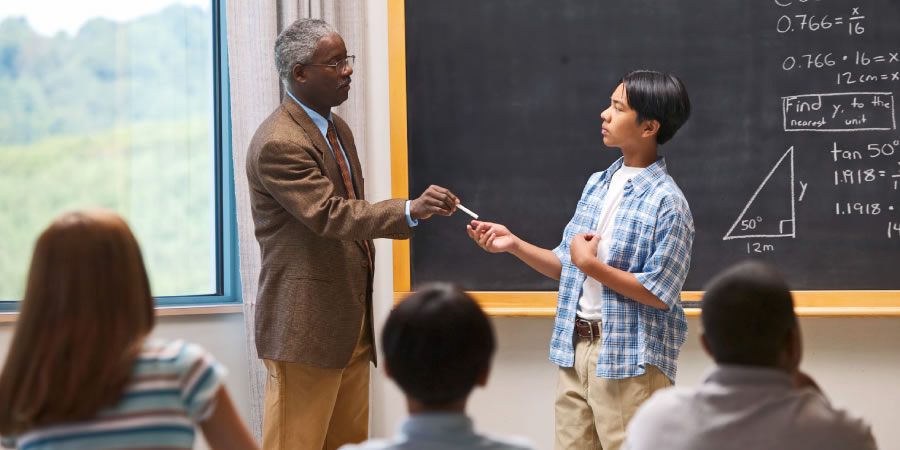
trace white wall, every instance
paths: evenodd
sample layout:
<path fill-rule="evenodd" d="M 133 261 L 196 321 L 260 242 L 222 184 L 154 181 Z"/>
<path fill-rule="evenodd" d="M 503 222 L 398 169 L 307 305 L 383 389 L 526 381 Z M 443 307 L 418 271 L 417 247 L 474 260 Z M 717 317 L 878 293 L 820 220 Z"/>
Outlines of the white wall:
<path fill-rule="evenodd" d="M 900 429 L 896 426 L 898 417 L 895 406 L 900 403 L 900 390 L 895 387 L 900 368 L 900 352 L 896 349 L 900 341 L 900 319 L 806 318 L 801 320 L 806 352 L 803 366 L 819 383 L 834 404 L 844 406 L 868 418 L 881 449 L 900 449 Z M 547 361 L 549 337 L 553 319 L 498 318 L 494 320 L 499 340 L 499 347 L 489 385 L 473 395 L 468 409 L 479 429 L 496 433 L 524 435 L 529 438 L 541 449 L 551 449 L 553 441 L 553 398 L 556 382 L 556 366 Z M 378 377 L 375 387 L 381 394 L 373 400 L 374 424 L 372 434 L 378 436 L 390 435 L 405 415 L 400 394 L 393 385 L 384 385 L 383 377 Z M 689 336 L 680 357 L 677 384 L 688 386 L 698 384 L 711 362 L 702 351 L 698 342 L 699 320 L 692 317 L 689 321 Z"/>
<path fill-rule="evenodd" d="M 881 449 L 900 449 L 900 430 L 897 426 L 896 404 L 900 404 L 900 390 L 895 387 L 900 368 L 900 319 L 884 318 L 809 318 L 801 320 L 806 352 L 803 366 L 821 385 L 833 402 L 858 412 L 869 420 Z M 499 346 L 488 388 L 475 391 L 471 399 L 469 411 L 479 429 L 499 434 L 514 434 L 528 437 L 541 449 L 552 449 L 553 429 L 553 395 L 556 379 L 556 367 L 547 361 L 547 351 L 552 319 L 496 318 L 494 322 L 499 340 Z M 240 314 L 161 317 L 153 335 L 169 338 L 184 338 L 203 346 L 230 370 L 226 385 L 238 409 L 246 419 L 249 414 L 248 381 L 243 321 Z M 390 436 L 406 415 L 403 399 L 396 387 L 385 379 L 381 370 L 373 371 L 372 436 Z M 710 363 L 697 344 L 698 319 L 692 317 L 689 321 L 690 334 L 681 354 L 677 383 L 681 385 L 697 384 Z M 0 324 L 0 360 L 5 359 L 12 332 L 11 324 Z M 391 286 L 382 284 L 380 295 L 386 298 L 391 294 L 383 288 Z M 389 273 L 390 264 L 382 264 L 379 269 Z M 378 308 L 385 312 L 390 305 L 381 303 Z M 197 449 L 207 448 L 200 438 Z"/>

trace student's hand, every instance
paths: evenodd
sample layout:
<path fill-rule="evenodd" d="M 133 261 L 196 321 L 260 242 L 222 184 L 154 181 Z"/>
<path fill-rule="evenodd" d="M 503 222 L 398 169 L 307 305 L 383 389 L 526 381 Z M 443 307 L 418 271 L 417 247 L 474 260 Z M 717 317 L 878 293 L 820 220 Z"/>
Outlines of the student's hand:
<path fill-rule="evenodd" d="M 420 197 L 410 202 L 410 217 L 415 220 L 428 218 L 435 214 L 450 216 L 456 209 L 456 204 L 460 203 L 455 195 L 447 189 L 436 185 L 432 185 L 424 191 Z"/>
<path fill-rule="evenodd" d="M 600 239 L 600 236 L 592 233 L 582 233 L 574 236 L 570 244 L 570 255 L 572 263 L 584 272 L 584 267 L 588 264 L 597 260 L 597 251 Z"/>
<path fill-rule="evenodd" d="M 507 252 L 513 249 L 516 243 L 516 238 L 504 225 L 493 223 L 474 220 L 467 226 L 467 234 L 483 249 L 492 253 Z"/>

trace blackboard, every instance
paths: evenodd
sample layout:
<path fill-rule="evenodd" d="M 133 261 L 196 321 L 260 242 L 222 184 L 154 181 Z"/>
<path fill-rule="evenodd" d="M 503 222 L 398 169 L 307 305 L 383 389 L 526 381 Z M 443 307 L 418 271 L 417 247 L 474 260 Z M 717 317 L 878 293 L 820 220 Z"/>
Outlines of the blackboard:
<path fill-rule="evenodd" d="M 899 290 L 900 286 L 900 142 L 894 103 L 900 96 L 900 1 L 762 0 L 677 1 L 635 0 L 614 2 L 523 0 L 414 0 L 403 4 L 405 67 L 405 150 L 408 194 L 415 196 L 432 183 L 448 187 L 485 220 L 503 223 L 522 238 L 547 249 L 557 246 L 588 176 L 612 163 L 621 153 L 602 144 L 600 115 L 621 76 L 633 69 L 646 68 L 676 73 L 685 81 L 694 107 L 691 119 L 660 151 L 691 206 L 697 230 L 691 268 L 684 290 L 695 291 L 724 266 L 752 256 L 773 263 L 796 290 Z M 422 222 L 408 247 L 410 288 L 427 281 L 452 280 L 473 291 L 555 291 L 557 286 L 509 255 L 486 254 L 469 240 L 464 231 L 469 216 L 461 214 Z"/>

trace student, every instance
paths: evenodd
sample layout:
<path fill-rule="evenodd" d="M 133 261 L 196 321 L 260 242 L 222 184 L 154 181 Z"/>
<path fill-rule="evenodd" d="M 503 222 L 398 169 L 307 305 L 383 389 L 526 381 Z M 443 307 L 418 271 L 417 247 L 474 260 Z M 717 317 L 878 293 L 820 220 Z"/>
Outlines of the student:
<path fill-rule="evenodd" d="M 689 266 L 695 227 L 685 196 L 667 172 L 664 160 L 658 156 L 658 146 L 667 142 L 688 119 L 691 107 L 686 88 L 677 76 L 653 71 L 634 71 L 623 78 L 611 95 L 610 107 L 601 114 L 604 145 L 619 148 L 624 155 L 604 171 L 593 174 L 586 185 L 574 215 L 564 231 L 562 243 L 552 251 L 534 246 L 513 234 L 502 224 L 474 221 L 467 227 L 469 236 L 488 252 L 509 252 L 545 276 L 560 280 L 557 312 L 550 345 L 550 360 L 559 365 L 555 412 L 557 449 L 618 449 L 625 436 L 626 424 L 637 409 L 654 391 L 670 386 L 675 377 L 678 354 L 688 329 L 679 297 Z"/>
<path fill-rule="evenodd" d="M 12 342 L 0 378 L 0 430 L 4 445 L 22 449 L 193 448 L 195 424 L 199 424 L 209 445 L 215 449 L 251 449 L 258 448 L 241 421 L 223 385 L 224 368 L 200 347 L 180 340 L 154 340 L 147 338 L 154 326 L 154 304 L 138 244 L 125 222 L 117 214 L 99 209 L 65 214 L 54 221 L 38 238 L 31 263 L 25 293 Z"/>
<path fill-rule="evenodd" d="M 759 262 L 744 262 L 722 272 L 708 286 L 702 300 L 702 345 L 717 363 L 698 388 L 676 388 L 657 393 L 641 407 L 629 426 L 625 447 L 631 450 L 666 448 L 672 450 L 753 449 L 787 450 L 838 449 L 868 450 L 877 448 L 868 424 L 847 412 L 831 406 L 813 380 L 799 369 L 802 352 L 801 333 L 793 307 L 793 300 L 787 284 L 771 267 Z"/>
<path fill-rule="evenodd" d="M 390 440 L 373 440 L 357 445 L 345 445 L 342 449 L 374 450 L 389 449 L 427 449 L 431 450 L 474 449 L 514 450 L 531 448 L 530 444 L 517 440 L 503 440 L 476 433 L 471 420 L 464 414 L 468 397 L 474 386 L 486 386 L 492 356 L 495 348 L 495 337 L 489 320 L 475 301 L 459 289 L 447 284 L 434 284 L 422 288 L 403 301 L 388 317 L 382 335 L 386 374 L 396 382 L 405 394 L 410 417 L 402 424 L 396 437 Z"/>

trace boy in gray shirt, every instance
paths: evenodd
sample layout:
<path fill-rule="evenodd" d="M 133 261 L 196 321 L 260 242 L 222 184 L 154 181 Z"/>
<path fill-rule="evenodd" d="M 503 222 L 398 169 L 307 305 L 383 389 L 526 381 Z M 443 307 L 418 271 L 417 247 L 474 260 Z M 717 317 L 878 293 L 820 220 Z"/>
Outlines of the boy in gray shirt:
<path fill-rule="evenodd" d="M 638 411 L 628 427 L 625 446 L 629 450 L 659 449 L 680 450 L 762 449 L 779 450 L 846 449 L 865 450 L 877 448 L 869 425 L 859 418 L 830 404 L 814 381 L 799 369 L 802 352 L 801 334 L 793 306 L 792 296 L 786 283 L 771 267 L 759 262 L 745 262 L 727 269 L 710 283 L 702 299 L 702 346 L 717 362 L 698 388 L 668 388 L 655 394 Z"/>

